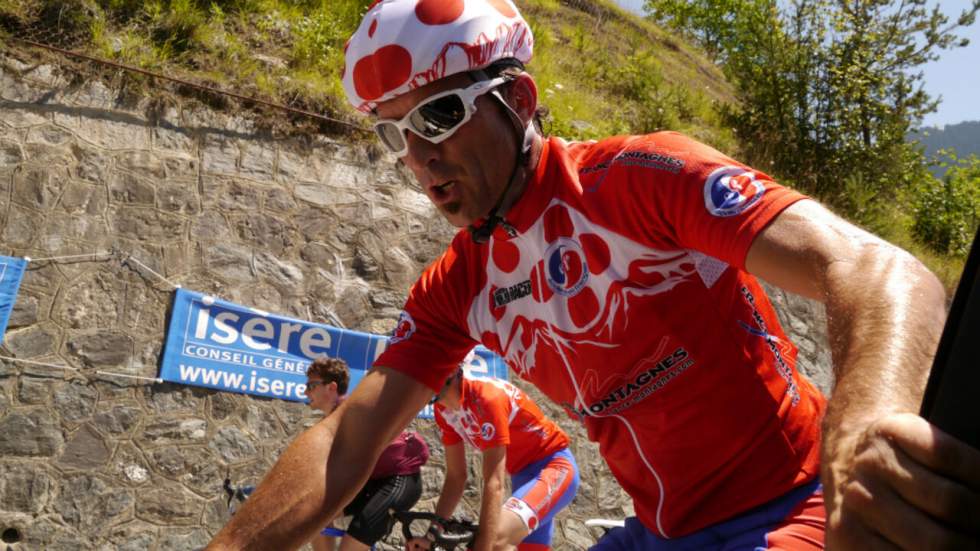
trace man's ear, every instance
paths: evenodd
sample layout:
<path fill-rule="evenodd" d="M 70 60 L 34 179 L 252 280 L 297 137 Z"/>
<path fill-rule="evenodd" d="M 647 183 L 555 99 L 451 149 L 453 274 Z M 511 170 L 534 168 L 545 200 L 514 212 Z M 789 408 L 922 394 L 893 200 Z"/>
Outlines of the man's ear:
<path fill-rule="evenodd" d="M 335 391 L 336 392 L 338 388 L 337 382 L 333 381 L 327 384 L 327 388 L 329 388 Z"/>
<path fill-rule="evenodd" d="M 511 106 L 525 124 L 531 121 L 537 109 L 537 104 L 538 94 L 536 84 L 533 78 L 528 73 L 520 73 L 510 82 L 507 91 L 508 99 Z"/>

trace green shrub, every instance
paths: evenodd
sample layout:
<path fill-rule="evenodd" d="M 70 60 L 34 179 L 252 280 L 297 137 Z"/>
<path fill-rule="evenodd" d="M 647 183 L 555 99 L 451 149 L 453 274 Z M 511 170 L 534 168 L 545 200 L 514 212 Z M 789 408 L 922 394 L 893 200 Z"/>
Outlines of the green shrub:
<path fill-rule="evenodd" d="M 954 153 L 947 153 L 950 160 L 942 163 L 948 170 L 942 181 L 934 178 L 924 180 L 914 192 L 913 203 L 914 213 L 913 234 L 934 250 L 944 254 L 963 255 L 967 252 L 977 228 L 980 211 L 980 160 L 975 155 L 963 160 L 957 159 Z"/>

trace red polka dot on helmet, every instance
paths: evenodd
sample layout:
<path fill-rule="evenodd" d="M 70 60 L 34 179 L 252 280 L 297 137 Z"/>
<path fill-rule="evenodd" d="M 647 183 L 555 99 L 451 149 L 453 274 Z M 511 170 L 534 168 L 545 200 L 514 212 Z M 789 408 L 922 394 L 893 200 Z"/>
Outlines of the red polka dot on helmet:
<path fill-rule="evenodd" d="M 342 79 L 347 98 L 354 107 L 368 114 L 380 103 L 434 81 L 459 73 L 483 68 L 501 59 L 514 58 L 523 63 L 529 62 L 532 56 L 533 40 L 531 30 L 510 0 L 380 0 L 373 4 L 348 42 L 345 54 L 345 68 Z"/>

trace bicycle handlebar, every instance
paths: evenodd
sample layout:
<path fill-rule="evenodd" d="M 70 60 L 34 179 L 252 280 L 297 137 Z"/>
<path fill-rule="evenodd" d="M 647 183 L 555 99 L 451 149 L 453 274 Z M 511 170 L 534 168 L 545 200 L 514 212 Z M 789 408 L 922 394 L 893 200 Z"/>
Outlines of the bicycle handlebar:
<path fill-rule="evenodd" d="M 443 528 L 442 532 L 433 533 L 433 550 L 439 550 L 454 551 L 458 545 L 464 545 L 472 543 L 476 538 L 479 526 L 467 520 L 457 519 L 444 519 L 430 512 L 406 511 L 393 513 L 402 526 L 402 534 L 406 540 L 426 537 L 425 531 L 418 535 L 412 533 L 411 526 L 414 521 L 421 520 L 427 520 L 438 523 Z"/>

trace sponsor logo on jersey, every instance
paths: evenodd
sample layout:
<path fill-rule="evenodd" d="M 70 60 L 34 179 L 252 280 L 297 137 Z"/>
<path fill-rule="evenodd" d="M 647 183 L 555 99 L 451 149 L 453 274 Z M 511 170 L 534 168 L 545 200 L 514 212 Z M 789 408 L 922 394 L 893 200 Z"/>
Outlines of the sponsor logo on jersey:
<path fill-rule="evenodd" d="M 490 440 L 494 437 L 495 433 L 495 429 L 493 424 L 489 422 L 484 422 L 481 427 L 481 438 L 486 441 Z"/>
<path fill-rule="evenodd" d="M 567 238 L 559 238 L 550 245 L 545 252 L 545 263 L 546 279 L 549 286 L 556 294 L 566 297 L 576 296 L 589 280 L 589 273 L 585 253 L 578 242 Z"/>
<path fill-rule="evenodd" d="M 704 200 L 706 209 L 714 216 L 727 217 L 738 215 L 757 204 L 766 191 L 762 182 L 757 181 L 753 172 L 740 167 L 729 166 L 717 169 L 709 175 L 704 184 Z"/>
<path fill-rule="evenodd" d="M 611 414 L 617 414 L 635 405 L 663 387 L 694 364 L 693 359 L 685 348 L 679 347 L 673 352 L 659 360 L 652 368 L 643 370 L 638 373 L 625 383 L 611 391 L 605 396 L 582 408 L 575 411 L 577 417 L 581 420 L 590 415 Z"/>
<path fill-rule="evenodd" d="M 798 386 L 793 378 L 793 369 L 788 363 L 779 345 L 783 342 L 778 337 L 770 334 L 765 319 L 756 307 L 755 297 L 747 287 L 742 286 L 740 291 L 751 309 L 752 317 L 756 324 L 756 328 L 741 320 L 737 320 L 740 326 L 749 333 L 763 339 L 773 356 L 776 363 L 776 369 L 787 385 L 786 393 L 790 395 L 792 406 L 797 405 L 800 399 Z"/>
<path fill-rule="evenodd" d="M 400 314 L 398 321 L 390 339 L 390 344 L 394 344 L 409 338 L 414 334 L 416 327 L 414 320 L 408 312 L 404 311 Z"/>
<path fill-rule="evenodd" d="M 509 303 L 531 295 L 532 291 L 531 280 L 526 280 L 506 288 L 496 289 L 493 294 L 493 303 L 495 308 L 501 307 Z"/>

